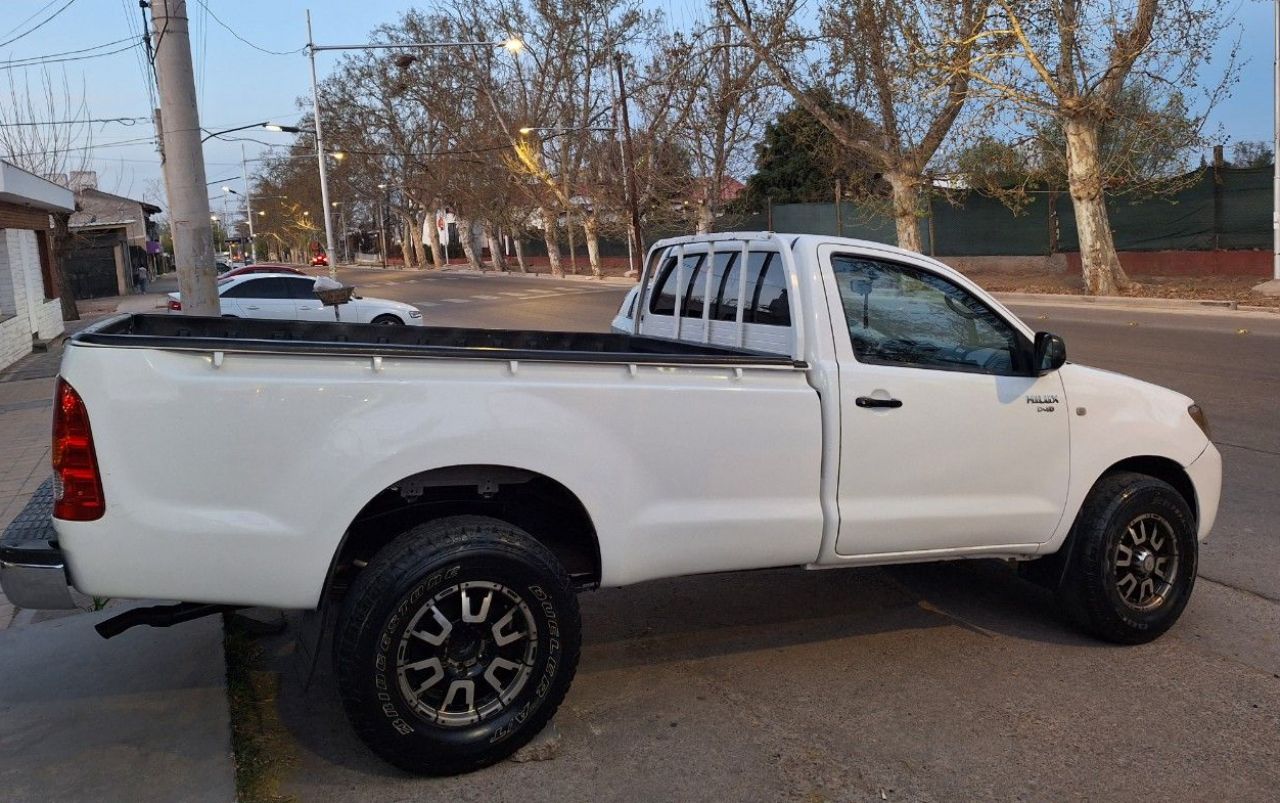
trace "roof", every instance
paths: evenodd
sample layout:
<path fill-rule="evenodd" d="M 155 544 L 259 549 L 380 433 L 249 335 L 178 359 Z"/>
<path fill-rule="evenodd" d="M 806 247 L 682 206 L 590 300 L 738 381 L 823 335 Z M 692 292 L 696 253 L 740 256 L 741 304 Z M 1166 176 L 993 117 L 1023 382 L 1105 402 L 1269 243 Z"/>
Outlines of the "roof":
<path fill-rule="evenodd" d="M 106 228 L 121 227 L 145 221 L 146 216 L 160 212 L 160 207 L 143 201 L 113 194 L 91 188 L 86 188 L 76 193 L 77 210 L 71 217 L 68 225 L 72 228 Z"/>
<path fill-rule="evenodd" d="M 161 207 L 142 200 L 129 198 L 125 196 L 121 196 L 103 191 L 96 188 L 87 188 L 77 193 L 81 198 L 90 197 L 96 197 L 102 199 L 139 205 L 146 214 L 157 214 L 163 211 Z"/>
<path fill-rule="evenodd" d="M 6 161 L 0 160 L 0 202 L 14 204 L 50 212 L 69 212 L 75 209 L 73 193 L 68 189 L 23 169 Z"/>

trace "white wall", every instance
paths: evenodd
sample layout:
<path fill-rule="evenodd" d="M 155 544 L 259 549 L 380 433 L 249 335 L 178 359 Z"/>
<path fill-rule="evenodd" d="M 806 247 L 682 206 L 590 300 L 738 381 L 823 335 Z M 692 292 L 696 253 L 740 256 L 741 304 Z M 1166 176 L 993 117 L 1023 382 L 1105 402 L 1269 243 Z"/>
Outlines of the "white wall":
<path fill-rule="evenodd" d="M 33 231 L 17 229 L 0 229 L 0 369 L 6 367 L 27 354 L 31 353 L 33 336 L 43 339 L 51 339 L 64 331 L 59 302 L 55 300 L 45 301 L 36 235 Z"/>

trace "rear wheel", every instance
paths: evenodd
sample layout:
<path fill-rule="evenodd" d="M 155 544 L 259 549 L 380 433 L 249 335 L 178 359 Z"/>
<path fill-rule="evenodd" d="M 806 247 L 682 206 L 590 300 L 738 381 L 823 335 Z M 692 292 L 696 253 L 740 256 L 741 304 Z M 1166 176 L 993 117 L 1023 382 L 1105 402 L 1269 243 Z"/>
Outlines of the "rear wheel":
<path fill-rule="evenodd" d="M 349 719 L 364 742 L 383 759 L 410 772 L 435 775 L 469 772 L 504 759 L 536 735 L 556 711 L 571 682 L 579 656 L 580 626 L 578 608 L 568 575 L 552 553 L 522 530 L 495 519 L 460 515 L 418 526 L 398 537 L 377 554 L 352 585 L 334 640 L 339 689 Z"/>
<path fill-rule="evenodd" d="M 1194 517 L 1185 499 L 1171 485 L 1147 475 L 1125 472 L 1104 477 L 1089 494 L 1076 522 L 1068 567 L 1058 595 L 1069 615 L 1085 630 L 1104 640 L 1129 644 L 1150 642 L 1168 630 L 1179 618 L 1191 595 L 1197 572 L 1198 546 Z"/>
<path fill-rule="evenodd" d="M 385 314 L 376 317 L 370 322 L 379 325 L 404 325 L 404 323 L 401 319 L 394 315 L 389 314 Z"/>

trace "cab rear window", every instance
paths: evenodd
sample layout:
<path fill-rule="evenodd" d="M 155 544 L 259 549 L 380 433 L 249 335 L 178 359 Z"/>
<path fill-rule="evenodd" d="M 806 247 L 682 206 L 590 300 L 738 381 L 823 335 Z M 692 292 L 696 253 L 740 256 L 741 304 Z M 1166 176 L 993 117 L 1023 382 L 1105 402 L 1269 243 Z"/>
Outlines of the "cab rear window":
<path fill-rule="evenodd" d="M 707 316 L 712 320 L 735 322 L 739 305 L 744 306 L 743 323 L 786 327 L 791 324 L 788 292 L 783 264 L 774 252 L 749 251 L 745 288 L 740 279 L 740 251 L 722 251 L 717 252 L 708 287 L 706 275 L 703 271 L 706 254 L 686 254 L 683 275 L 683 290 L 680 294 L 680 316 L 701 319 L 706 305 L 711 305 Z M 677 284 L 676 256 L 664 260 L 650 298 L 649 313 L 656 315 L 676 316 Z"/>

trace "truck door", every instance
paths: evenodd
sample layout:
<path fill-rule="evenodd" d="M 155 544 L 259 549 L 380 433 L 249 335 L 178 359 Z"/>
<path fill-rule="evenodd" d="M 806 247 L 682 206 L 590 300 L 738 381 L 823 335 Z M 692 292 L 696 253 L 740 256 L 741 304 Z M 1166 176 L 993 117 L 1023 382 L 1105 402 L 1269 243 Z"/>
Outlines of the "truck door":
<path fill-rule="evenodd" d="M 1030 367 L 1030 346 L 1025 335 L 977 296 L 945 276 L 922 267 L 849 253 L 828 245 L 821 256 L 835 279 L 844 320 L 832 312 L 839 367 L 842 440 L 838 489 L 840 524 L 836 552 L 855 556 L 1041 543 L 1050 538 L 1063 512 L 1068 482 L 1069 412 L 1058 372 L 1036 377 Z"/>

